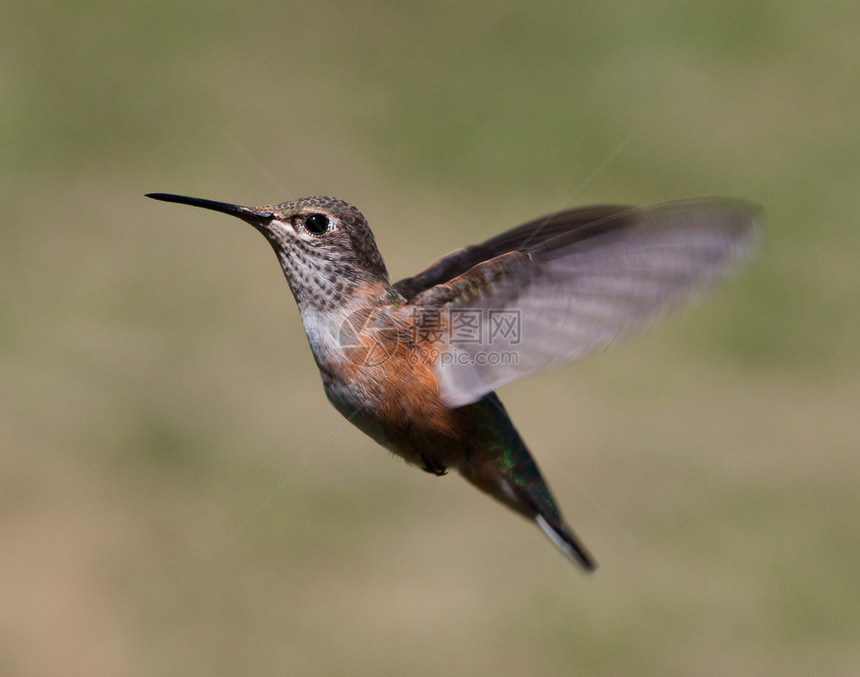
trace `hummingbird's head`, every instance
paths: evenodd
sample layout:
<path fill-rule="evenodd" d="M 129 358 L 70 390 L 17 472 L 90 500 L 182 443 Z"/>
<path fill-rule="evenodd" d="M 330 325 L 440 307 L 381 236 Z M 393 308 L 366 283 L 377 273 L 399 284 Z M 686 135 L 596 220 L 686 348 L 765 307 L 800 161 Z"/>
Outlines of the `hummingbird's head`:
<path fill-rule="evenodd" d="M 361 287 L 388 283 L 388 274 L 367 221 L 358 209 L 344 201 L 329 197 L 315 196 L 263 207 L 248 207 L 176 195 L 156 193 L 147 196 L 160 200 L 191 205 L 231 214 L 249 223 L 264 235 L 276 252 L 287 279 L 300 307 L 308 306 L 322 311 L 339 306 Z"/>

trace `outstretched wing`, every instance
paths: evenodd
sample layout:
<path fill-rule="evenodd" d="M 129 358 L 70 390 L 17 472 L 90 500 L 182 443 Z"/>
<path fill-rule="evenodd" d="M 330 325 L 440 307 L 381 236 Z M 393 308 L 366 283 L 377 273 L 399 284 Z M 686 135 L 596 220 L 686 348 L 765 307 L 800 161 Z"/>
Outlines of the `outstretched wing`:
<path fill-rule="evenodd" d="M 565 234 L 569 236 L 587 226 L 599 223 L 611 215 L 631 210 L 631 206 L 611 205 L 600 205 L 572 209 L 531 221 L 496 236 L 480 244 L 466 247 L 447 254 L 416 275 L 396 282 L 393 287 L 408 300 L 425 290 L 453 279 L 480 263 L 512 251 L 531 251 L 558 235 Z"/>
<path fill-rule="evenodd" d="M 534 222 L 503 235 L 476 248 L 486 253 L 496 246 L 504 252 L 440 283 L 413 294 L 409 303 L 414 309 L 441 309 L 446 317 L 448 347 L 435 366 L 444 401 L 451 407 L 466 405 L 514 379 L 603 349 L 613 342 L 641 332 L 677 309 L 689 304 L 729 274 L 753 250 L 757 225 L 764 215 L 758 206 L 735 199 L 697 198 L 636 209 L 598 208 L 592 220 L 573 218 L 566 226 L 562 215 L 550 220 L 552 231 L 548 237 Z M 411 280 L 444 278 L 470 261 L 469 248 L 451 255 Z M 460 332 L 457 325 L 468 318 L 468 332 Z"/>

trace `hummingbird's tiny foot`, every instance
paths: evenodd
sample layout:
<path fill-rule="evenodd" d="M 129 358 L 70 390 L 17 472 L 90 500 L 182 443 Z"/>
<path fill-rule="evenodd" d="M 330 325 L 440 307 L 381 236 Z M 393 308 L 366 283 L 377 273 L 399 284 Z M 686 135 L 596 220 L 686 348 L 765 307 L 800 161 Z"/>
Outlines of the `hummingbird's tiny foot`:
<path fill-rule="evenodd" d="M 447 474 L 447 468 L 433 460 L 429 459 L 426 455 L 422 453 L 421 458 L 424 463 L 424 467 L 422 469 L 426 472 L 433 474 L 437 476 L 442 476 Z"/>

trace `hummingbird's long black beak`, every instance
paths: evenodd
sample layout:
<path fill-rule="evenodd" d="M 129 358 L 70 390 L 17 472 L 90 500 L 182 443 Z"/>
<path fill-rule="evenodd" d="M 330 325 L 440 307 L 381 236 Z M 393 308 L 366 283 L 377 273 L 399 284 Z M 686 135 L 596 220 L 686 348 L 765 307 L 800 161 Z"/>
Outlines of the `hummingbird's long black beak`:
<path fill-rule="evenodd" d="M 151 193 L 144 196 L 157 200 L 177 203 L 200 207 L 224 213 L 241 218 L 255 225 L 266 223 L 275 217 L 272 212 L 256 211 L 252 208 L 226 203 L 204 199 L 178 195 L 161 193 Z"/>

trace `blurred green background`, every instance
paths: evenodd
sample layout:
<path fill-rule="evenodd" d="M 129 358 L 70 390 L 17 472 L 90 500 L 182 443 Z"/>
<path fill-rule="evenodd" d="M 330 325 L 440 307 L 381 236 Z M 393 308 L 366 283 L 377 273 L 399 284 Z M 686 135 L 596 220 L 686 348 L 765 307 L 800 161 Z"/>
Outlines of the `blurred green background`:
<path fill-rule="evenodd" d="M 860 673 L 860 509 L 858 440 L 860 308 L 858 193 L 860 173 L 860 13 L 855 2 L 597 3 L 494 1 L 406 3 L 35 2 L 4 5 L 0 42 L 0 163 L 3 211 L 0 252 L 0 670 L 7 675 L 532 674 L 682 675 Z M 226 217 L 143 199 L 145 192 L 164 191 L 259 205 L 310 194 L 332 194 L 357 204 L 369 218 L 394 279 L 408 275 L 443 253 L 560 207 L 634 132 L 636 136 L 575 195 L 570 205 L 605 201 L 647 203 L 700 194 L 730 194 L 762 203 L 770 218 L 762 254 L 748 272 L 710 301 L 635 343 L 574 366 L 506 387 L 500 394 L 540 461 L 566 515 L 602 564 L 595 576 L 581 576 L 536 529 L 452 476 L 438 480 L 403 465 L 343 421 L 325 399 L 292 299 L 271 250 L 250 228 Z M 222 547 L 222 543 L 288 478 L 292 479 Z"/>

